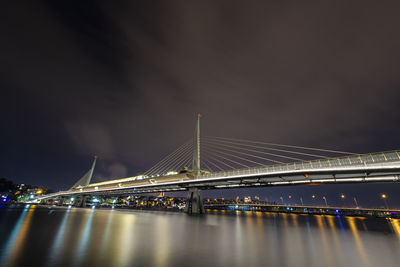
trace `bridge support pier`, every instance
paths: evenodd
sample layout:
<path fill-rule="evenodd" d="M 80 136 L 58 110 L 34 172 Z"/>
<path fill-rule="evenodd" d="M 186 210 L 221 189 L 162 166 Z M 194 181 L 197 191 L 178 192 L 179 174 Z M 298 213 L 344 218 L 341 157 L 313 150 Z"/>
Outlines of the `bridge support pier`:
<path fill-rule="evenodd" d="M 58 205 L 63 206 L 64 204 L 64 197 L 60 197 L 58 200 Z"/>
<path fill-rule="evenodd" d="M 201 190 L 200 190 L 197 188 L 190 188 L 186 202 L 185 210 L 184 211 L 189 214 L 204 214 L 205 212 L 203 204 L 203 198 L 202 200 Z"/>
<path fill-rule="evenodd" d="M 82 196 L 82 201 L 81 199 L 80 207 L 86 207 L 86 200 L 87 200 L 86 196 Z"/>
<path fill-rule="evenodd" d="M 74 203 L 76 207 L 86 207 L 86 197 L 84 196 L 79 196 L 79 201 L 75 201 Z"/>

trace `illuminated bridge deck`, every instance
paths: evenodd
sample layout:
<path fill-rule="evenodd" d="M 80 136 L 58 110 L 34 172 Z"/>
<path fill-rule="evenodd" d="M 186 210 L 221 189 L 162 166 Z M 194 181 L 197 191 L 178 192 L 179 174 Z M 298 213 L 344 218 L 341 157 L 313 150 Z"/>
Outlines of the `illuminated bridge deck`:
<path fill-rule="evenodd" d="M 94 186 L 97 184 L 91 184 L 78 190 L 61 191 L 57 193 L 44 196 L 41 199 L 65 195 L 94 194 L 103 194 L 107 195 L 120 194 L 132 194 L 177 191 L 185 191 L 192 187 L 203 189 L 215 189 L 249 187 L 275 186 L 282 185 L 297 185 L 331 183 L 350 183 L 377 182 L 399 181 L 400 173 L 400 151 L 391 151 L 367 154 L 360 154 L 343 157 L 320 160 L 295 162 L 286 164 L 280 164 L 256 168 L 241 169 L 229 171 L 217 172 L 199 175 L 196 179 L 187 174 L 183 174 L 172 176 L 159 177 L 156 179 L 149 178 L 142 180 L 134 181 L 134 178 L 128 178 L 105 182 L 103 186 Z"/>

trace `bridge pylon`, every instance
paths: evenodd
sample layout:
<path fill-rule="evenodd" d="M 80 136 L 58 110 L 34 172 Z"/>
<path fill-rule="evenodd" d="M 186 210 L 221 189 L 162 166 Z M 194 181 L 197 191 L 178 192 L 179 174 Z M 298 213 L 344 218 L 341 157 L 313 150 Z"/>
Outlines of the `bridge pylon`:
<path fill-rule="evenodd" d="M 199 113 L 197 117 L 196 128 L 195 127 L 194 144 L 193 157 L 192 168 L 193 174 L 195 175 L 196 179 L 197 177 L 200 173 L 201 166 L 200 161 L 200 122 L 201 114 Z"/>
<path fill-rule="evenodd" d="M 189 188 L 188 196 L 186 200 L 185 212 L 189 214 L 201 214 L 205 213 L 203 203 L 202 195 L 201 190 L 195 187 L 191 187 L 193 188 Z M 196 180 L 200 174 L 201 170 L 200 155 L 200 122 L 201 114 L 198 114 L 197 117 L 194 139 L 193 159 L 192 166 L 192 171 Z"/>
<path fill-rule="evenodd" d="M 91 167 L 88 172 L 77 181 L 70 189 L 70 190 L 76 188 L 80 186 L 86 186 L 90 184 L 93 174 L 97 159 L 97 155 L 95 155 L 94 158 L 94 160 Z"/>

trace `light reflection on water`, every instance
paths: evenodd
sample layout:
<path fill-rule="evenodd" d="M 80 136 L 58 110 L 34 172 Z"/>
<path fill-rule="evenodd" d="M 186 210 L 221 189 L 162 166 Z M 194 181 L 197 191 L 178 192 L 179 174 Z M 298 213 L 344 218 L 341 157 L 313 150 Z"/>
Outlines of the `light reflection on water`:
<path fill-rule="evenodd" d="M 51 250 L 48 255 L 49 256 L 49 260 L 48 262 L 50 266 L 52 265 L 56 265 L 58 258 L 58 256 L 61 251 L 61 246 L 64 239 L 64 236 L 70 212 L 70 208 L 68 208 L 63 217 L 62 221 L 56 234 L 56 236 L 51 247 Z"/>
<path fill-rule="evenodd" d="M 18 208 L 0 208 L 0 228 L 3 235 L 0 239 L 0 266 L 29 266 L 34 262 L 36 266 L 217 266 L 371 266 L 397 266 L 400 259 L 400 220 L 372 219 L 349 217 L 265 213 L 259 212 L 225 212 L 211 211 L 206 216 L 189 216 L 183 213 L 85 209 L 77 208 L 44 208 L 32 206 L 26 207 L 22 206 Z"/>

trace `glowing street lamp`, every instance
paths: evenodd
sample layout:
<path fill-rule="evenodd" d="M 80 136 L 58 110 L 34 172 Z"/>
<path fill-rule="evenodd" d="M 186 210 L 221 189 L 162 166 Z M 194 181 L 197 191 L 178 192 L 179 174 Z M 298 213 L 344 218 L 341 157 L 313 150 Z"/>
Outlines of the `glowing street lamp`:
<path fill-rule="evenodd" d="M 389 197 L 384 193 L 382 195 L 381 193 L 381 198 L 382 198 L 385 204 L 387 210 L 388 208 L 389 210 L 389 207 L 386 199 Z"/>
<path fill-rule="evenodd" d="M 316 195 L 312 194 L 314 195 L 311 196 L 313 200 L 317 199 L 316 198 Z M 314 206 L 315 204 L 313 201 Z"/>
<path fill-rule="evenodd" d="M 340 197 L 342 199 L 343 207 L 345 206 L 345 198 L 346 198 L 344 194 L 341 194 Z"/>

